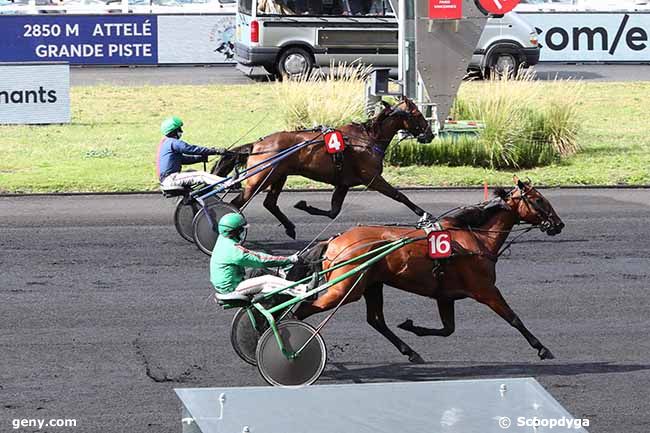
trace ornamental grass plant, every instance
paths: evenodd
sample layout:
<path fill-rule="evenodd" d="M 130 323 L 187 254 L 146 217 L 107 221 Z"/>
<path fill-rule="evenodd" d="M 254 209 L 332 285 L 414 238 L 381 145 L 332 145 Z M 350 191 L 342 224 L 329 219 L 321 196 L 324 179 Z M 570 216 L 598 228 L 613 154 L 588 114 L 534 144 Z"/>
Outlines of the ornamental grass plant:
<path fill-rule="evenodd" d="M 321 125 L 336 127 L 353 122 L 357 122 L 365 120 L 364 84 L 372 68 L 356 64 L 339 63 L 337 66 L 331 65 L 327 74 L 315 69 L 309 74 L 303 74 L 296 77 L 286 77 L 281 81 L 274 83 L 273 87 L 279 111 L 285 128 L 289 130 L 306 129 Z"/>
<path fill-rule="evenodd" d="M 578 135 L 580 126 L 579 115 L 580 99 L 583 89 L 582 82 L 556 80 L 550 83 L 535 80 L 534 73 L 523 71 L 517 78 L 497 77 L 485 81 L 464 83 L 451 111 L 451 117 L 455 120 L 478 120 L 486 126 L 478 135 L 436 138 L 431 144 L 421 144 L 410 139 L 388 149 L 387 161 L 395 166 L 424 165 L 473 166 L 493 169 L 526 168 L 550 165 L 575 154 L 580 150 Z"/>
<path fill-rule="evenodd" d="M 533 71 L 522 71 L 517 78 L 510 78 L 506 75 L 492 78 L 483 82 L 469 83 L 461 88 L 451 113 L 453 118 L 479 120 L 486 124 L 478 140 L 478 144 L 483 147 L 486 158 L 482 165 L 491 168 L 515 168 L 548 165 L 575 154 L 580 150 L 578 135 L 580 126 L 579 115 L 580 100 L 584 86 L 582 82 L 567 80 L 557 80 L 550 82 L 537 81 Z"/>
<path fill-rule="evenodd" d="M 431 144 L 420 144 L 411 139 L 390 146 L 386 158 L 388 163 L 395 166 L 426 165 L 470 166 L 496 169 L 537 167 L 555 163 L 578 152 L 579 107 L 583 86 L 581 82 L 561 80 L 546 82 L 536 80 L 533 72 L 523 71 L 515 78 L 496 76 L 485 81 L 464 83 L 451 111 L 451 117 L 456 120 L 478 120 L 486 126 L 478 135 L 436 138 Z M 336 127 L 352 122 L 366 121 L 363 88 L 371 69 L 362 65 L 343 63 L 331 66 L 327 75 L 316 69 L 311 73 L 277 82 L 273 86 L 277 107 L 285 128 L 289 130 L 306 129 L 321 125 Z"/>

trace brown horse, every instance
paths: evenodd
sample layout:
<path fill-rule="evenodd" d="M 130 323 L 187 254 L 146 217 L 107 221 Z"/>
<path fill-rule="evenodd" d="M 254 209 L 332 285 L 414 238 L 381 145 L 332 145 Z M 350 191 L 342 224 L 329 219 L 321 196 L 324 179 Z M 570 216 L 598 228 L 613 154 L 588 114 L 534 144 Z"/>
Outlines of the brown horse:
<path fill-rule="evenodd" d="M 433 135 L 430 126 L 415 104 L 405 97 L 393 107 L 384 102 L 384 108 L 374 119 L 362 124 L 354 123 L 337 128 L 345 138 L 345 148 L 339 161 L 326 152 L 322 131 L 308 131 L 278 132 L 265 137 L 256 142 L 237 147 L 223 157 L 213 169 L 214 174 L 226 177 L 239 163 L 250 167 L 261 162 L 279 152 L 304 141 L 316 141 L 317 143 L 303 148 L 269 168 L 249 178 L 240 194 L 231 203 L 240 208 L 257 193 L 269 188 L 264 205 L 282 224 L 290 237 L 295 238 L 295 226 L 279 208 L 277 204 L 278 198 L 289 175 L 298 175 L 335 186 L 329 210 L 323 210 L 310 206 L 304 201 L 297 202 L 295 207 L 311 214 L 335 218 L 339 213 L 346 195 L 351 187 L 363 185 L 406 205 L 420 217 L 424 211 L 386 181 L 382 176 L 384 155 L 388 146 L 399 130 L 404 130 L 417 137 L 420 142 L 431 142 Z"/>
<path fill-rule="evenodd" d="M 473 207 L 465 208 L 439 221 L 443 228 L 450 231 L 454 253 L 451 258 L 437 262 L 429 258 L 427 240 L 416 241 L 388 255 L 371 267 L 348 295 L 356 278 L 349 278 L 331 287 L 316 300 L 301 304 L 294 315 L 300 320 L 343 304 L 359 300 L 363 295 L 367 305 L 367 321 L 413 362 L 422 362 L 422 358 L 387 327 L 383 313 L 383 285 L 388 284 L 399 289 L 436 300 L 443 327 L 439 329 L 430 329 L 414 325 L 410 319 L 398 326 L 419 336 L 450 336 L 455 330 L 454 304 L 456 300 L 470 297 L 488 306 L 522 334 L 542 359 L 552 359 L 553 355 L 524 325 L 517 315 L 508 305 L 495 285 L 496 276 L 495 269 L 498 255 L 514 225 L 521 221 L 538 227 L 549 235 L 558 235 L 565 226 L 548 201 L 533 187 L 516 179 L 517 187 L 508 193 L 502 189 L 495 191 L 496 199 Z M 324 269 L 367 252 L 391 241 L 407 237 L 423 237 L 422 229 L 379 226 L 361 226 L 349 230 L 327 242 L 323 265 Z M 354 268 L 359 263 L 352 263 L 329 273 L 330 280 Z"/>

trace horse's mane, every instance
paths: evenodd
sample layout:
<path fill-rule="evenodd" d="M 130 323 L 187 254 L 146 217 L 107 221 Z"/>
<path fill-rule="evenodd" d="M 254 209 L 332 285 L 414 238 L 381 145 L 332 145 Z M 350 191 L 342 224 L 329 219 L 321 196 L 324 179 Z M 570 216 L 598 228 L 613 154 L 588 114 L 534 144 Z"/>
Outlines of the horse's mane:
<path fill-rule="evenodd" d="M 379 128 L 384 120 L 388 117 L 392 111 L 393 107 L 389 106 L 385 106 L 383 110 L 381 111 L 375 116 L 362 123 L 355 123 L 364 128 L 367 133 L 372 137 L 376 137 L 379 132 Z"/>
<path fill-rule="evenodd" d="M 473 228 L 477 228 L 483 225 L 498 212 L 503 210 L 503 206 L 498 205 L 508 194 L 504 188 L 498 188 L 494 190 L 495 199 L 475 205 L 463 207 L 450 213 L 449 215 L 445 216 L 445 219 L 452 219 L 456 223 L 460 225 L 468 226 Z"/>

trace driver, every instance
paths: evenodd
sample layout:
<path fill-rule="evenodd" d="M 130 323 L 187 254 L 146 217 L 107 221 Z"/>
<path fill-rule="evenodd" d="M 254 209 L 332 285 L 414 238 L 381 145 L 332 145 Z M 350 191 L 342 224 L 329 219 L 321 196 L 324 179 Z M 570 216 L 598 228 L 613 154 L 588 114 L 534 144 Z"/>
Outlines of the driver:
<path fill-rule="evenodd" d="M 161 125 L 161 131 L 164 136 L 159 146 L 157 170 L 162 189 L 183 186 L 189 186 L 201 183 L 212 184 L 222 181 L 224 178 L 210 174 L 204 171 L 193 171 L 181 172 L 182 165 L 200 162 L 207 162 L 208 155 L 214 155 L 222 152 L 217 149 L 191 145 L 181 140 L 183 122 L 179 117 L 173 116 L 165 119 Z"/>
<path fill-rule="evenodd" d="M 210 276 L 211 282 L 217 293 L 217 298 L 225 299 L 222 295 L 241 295 L 250 297 L 260 292 L 268 292 L 292 284 L 292 282 L 274 275 L 264 275 L 245 280 L 245 268 L 271 268 L 298 263 L 300 259 L 297 253 L 288 257 L 271 255 L 249 250 L 239 244 L 242 235 L 247 226 L 246 222 L 241 214 L 235 213 L 228 213 L 221 218 L 218 223 L 218 230 L 219 236 L 213 250 L 210 265 Z M 306 284 L 300 284 L 287 292 L 294 295 L 304 293 L 311 288 Z"/>

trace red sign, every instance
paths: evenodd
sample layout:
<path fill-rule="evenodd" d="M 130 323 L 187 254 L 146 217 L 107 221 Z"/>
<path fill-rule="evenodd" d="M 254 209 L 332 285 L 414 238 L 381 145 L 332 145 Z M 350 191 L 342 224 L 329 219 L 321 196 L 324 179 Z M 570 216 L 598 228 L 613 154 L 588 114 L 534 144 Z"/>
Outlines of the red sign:
<path fill-rule="evenodd" d="M 328 153 L 333 154 L 341 152 L 345 149 L 345 145 L 344 141 L 343 136 L 340 131 L 333 131 L 324 135 L 324 139 L 326 147 Z"/>
<path fill-rule="evenodd" d="M 462 0 L 429 0 L 429 19 L 439 19 L 454 20 L 462 18 Z"/>
<path fill-rule="evenodd" d="M 509 12 L 513 10 L 520 2 L 520 0 L 479 0 L 480 4 L 488 13 L 495 14 L 504 14 Z"/>
<path fill-rule="evenodd" d="M 429 244 L 428 253 L 430 258 L 434 259 L 438 259 L 447 258 L 451 256 L 452 252 L 451 241 L 451 237 L 450 232 L 446 231 L 432 231 L 428 236 L 428 246 Z"/>

